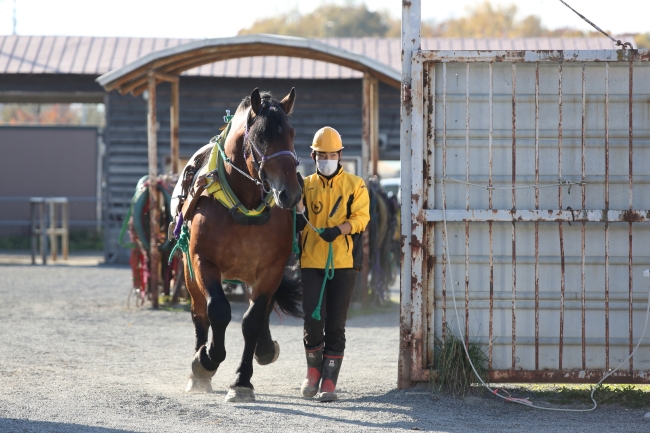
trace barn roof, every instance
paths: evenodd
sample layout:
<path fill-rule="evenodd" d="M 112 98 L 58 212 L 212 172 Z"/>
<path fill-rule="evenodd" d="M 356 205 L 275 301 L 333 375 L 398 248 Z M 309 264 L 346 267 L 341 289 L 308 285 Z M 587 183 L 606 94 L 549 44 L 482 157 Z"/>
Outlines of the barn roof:
<path fill-rule="evenodd" d="M 147 87 L 148 73 L 154 70 L 156 74 L 178 75 L 188 70 L 218 61 L 249 57 L 262 54 L 286 56 L 293 58 L 303 58 L 331 63 L 369 74 L 394 87 L 400 87 L 400 71 L 370 57 L 312 39 L 275 35 L 255 34 L 223 38 L 203 39 L 152 52 L 139 58 L 133 62 L 100 76 L 97 80 L 107 91 L 118 89 L 121 93 L 131 92 L 137 95 Z"/>
<path fill-rule="evenodd" d="M 0 35 L 0 74 L 81 74 L 98 76 L 122 67 L 154 51 L 198 41 L 192 39 L 156 38 L 52 36 L 24 36 Z M 204 65 L 186 71 L 181 75 L 198 76 L 269 78 L 303 78 L 307 79 L 330 78 L 360 78 L 362 73 L 346 67 L 317 60 L 279 56 L 253 56 L 226 60 Z M 597 50 L 618 48 L 606 37 L 586 38 L 545 38 L 493 39 L 422 38 L 422 49 L 429 50 Z M 401 67 L 401 43 L 399 38 L 330 38 L 318 40 L 319 42 L 366 56 L 399 71 Z"/>

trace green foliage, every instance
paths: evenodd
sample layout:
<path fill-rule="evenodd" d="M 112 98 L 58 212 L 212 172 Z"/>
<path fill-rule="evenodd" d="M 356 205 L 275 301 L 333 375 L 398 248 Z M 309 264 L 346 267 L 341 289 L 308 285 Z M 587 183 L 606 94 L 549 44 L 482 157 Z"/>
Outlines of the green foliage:
<path fill-rule="evenodd" d="M 483 387 L 473 387 L 473 384 L 481 383 L 476 377 L 464 350 L 462 341 L 449 332 L 444 341 L 436 344 L 434 348 L 434 362 L 430 377 L 436 380 L 431 382 L 434 390 L 446 392 L 455 396 L 465 396 L 471 392 L 482 393 Z M 471 341 L 468 346 L 469 357 L 477 372 L 483 380 L 487 380 L 487 357 L 483 349 L 483 345 Z"/>
<path fill-rule="evenodd" d="M 637 47 L 638 48 L 650 48 L 650 33 L 646 33 L 642 34 L 639 34 L 635 35 L 634 40 Z"/>
<path fill-rule="evenodd" d="M 348 0 L 344 5 L 328 3 L 303 16 L 295 9 L 279 16 L 258 20 L 249 28 L 240 30 L 239 34 L 265 33 L 313 38 L 338 37 L 401 37 L 401 19 L 390 16 L 386 11 L 369 11 L 365 3 L 358 0 Z M 436 23 L 432 21 L 423 21 L 421 25 L 421 37 L 467 37 L 478 38 L 493 37 L 504 38 L 549 36 L 557 37 L 598 36 L 597 32 L 586 32 L 571 28 L 564 28 L 551 30 L 545 27 L 538 16 L 531 15 L 517 19 L 518 7 L 514 4 L 502 6 L 491 4 L 488 0 L 474 7 L 467 8 L 465 16 Z"/>
<path fill-rule="evenodd" d="M 31 239 L 27 236 L 6 236 L 4 237 L 0 237 L 0 250 L 29 250 L 31 247 Z"/>
<path fill-rule="evenodd" d="M 88 104 L 74 103 L 70 104 L 60 103 L 51 104 L 29 103 L 0 103 L 0 125 L 65 125 L 92 126 L 105 127 L 105 121 L 104 104 Z"/>
<path fill-rule="evenodd" d="M 332 4 L 326 4 L 303 16 L 296 9 L 277 17 L 267 18 L 255 21 L 250 28 L 240 30 L 238 34 L 246 34 L 263 33 L 317 38 L 334 37 L 352 37 L 385 36 L 390 27 L 391 18 L 384 12 L 370 12 L 365 4 L 359 4 L 355 1 L 348 0 L 347 4 L 343 6 Z"/>
<path fill-rule="evenodd" d="M 70 230 L 69 239 L 69 248 L 71 252 L 80 251 L 103 251 L 103 233 L 94 229 L 77 229 L 75 230 Z"/>
<path fill-rule="evenodd" d="M 94 229 L 72 229 L 69 235 L 69 252 L 84 251 L 103 251 L 103 233 Z M 31 250 L 31 238 L 27 235 L 18 235 L 14 236 L 0 237 L 0 250 Z M 60 250 L 60 237 L 57 241 Z"/>
<path fill-rule="evenodd" d="M 506 385 L 506 389 L 513 397 L 522 398 L 527 398 L 534 402 L 540 400 L 556 404 L 576 404 L 589 405 L 593 404 L 590 398 L 592 385 L 584 384 L 577 385 L 567 384 L 517 384 L 515 385 Z M 594 394 L 595 399 L 599 405 L 610 404 L 617 404 L 630 408 L 650 408 L 650 385 L 632 385 L 628 384 L 618 385 L 605 384 L 598 387 Z"/>

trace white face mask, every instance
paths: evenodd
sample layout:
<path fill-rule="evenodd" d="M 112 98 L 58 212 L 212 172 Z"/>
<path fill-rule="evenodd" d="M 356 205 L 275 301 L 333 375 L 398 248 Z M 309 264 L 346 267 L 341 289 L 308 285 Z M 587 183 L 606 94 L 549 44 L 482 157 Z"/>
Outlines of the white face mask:
<path fill-rule="evenodd" d="M 318 171 L 325 176 L 329 176 L 335 173 L 338 166 L 338 160 L 322 160 L 318 159 L 317 162 L 318 167 Z"/>

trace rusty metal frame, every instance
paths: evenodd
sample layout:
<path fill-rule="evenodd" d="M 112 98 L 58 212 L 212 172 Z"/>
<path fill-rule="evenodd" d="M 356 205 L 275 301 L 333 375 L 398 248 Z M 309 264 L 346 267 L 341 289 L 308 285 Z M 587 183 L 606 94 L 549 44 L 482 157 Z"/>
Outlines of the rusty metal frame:
<path fill-rule="evenodd" d="M 587 370 L 585 351 L 586 339 L 585 310 L 594 308 L 587 305 L 585 289 L 585 228 L 587 223 L 604 223 L 605 304 L 605 364 L 602 369 L 609 370 L 610 320 L 609 253 L 610 223 L 628 223 L 628 282 L 629 352 L 633 349 L 633 305 L 632 277 L 633 255 L 632 243 L 633 223 L 650 223 L 650 210 L 634 209 L 632 200 L 633 178 L 633 68 L 636 63 L 650 61 L 650 50 L 548 51 L 419 51 L 419 38 L 403 42 L 404 62 L 411 53 L 411 64 L 403 64 L 402 85 L 402 169 L 403 255 L 400 363 L 399 387 L 405 387 L 410 382 L 427 380 L 433 359 L 431 347 L 434 329 L 433 313 L 435 304 L 427 289 L 434 286 L 434 263 L 439 262 L 441 269 L 442 339 L 446 336 L 447 276 L 447 232 L 442 232 L 442 257 L 435 258 L 435 224 L 444 221 L 465 223 L 465 267 L 464 306 L 465 336 L 469 336 L 470 223 L 488 222 L 489 240 L 489 381 L 512 382 L 516 381 L 595 383 L 602 377 L 602 370 Z M 563 191 L 568 184 L 558 184 L 558 209 L 540 209 L 539 198 L 540 179 L 539 130 L 539 64 L 557 64 L 558 97 L 558 177 L 562 180 L 563 152 L 562 84 L 564 63 L 580 63 L 582 72 L 580 161 L 582 182 L 572 182 L 580 189 L 582 209 L 563 209 Z M 557 370 L 539 370 L 539 347 L 542 342 L 539 333 L 540 290 L 539 285 L 539 222 L 558 222 L 560 279 L 558 355 Z M 609 209 L 610 168 L 609 163 L 609 63 L 629 63 L 628 121 L 628 185 L 629 205 L 627 209 Z M 586 63 L 604 63 L 605 75 L 605 156 L 604 209 L 586 209 L 586 150 L 585 139 Z M 493 209 L 493 142 L 493 63 L 512 63 L 512 176 L 511 183 L 512 209 Z M 489 128 L 488 135 L 489 169 L 488 185 L 489 209 L 470 209 L 469 193 L 470 187 L 470 64 L 478 62 L 489 63 Z M 493 223 L 510 223 L 512 248 L 512 326 L 511 330 L 512 366 L 507 370 L 492 370 L 492 342 L 496 338 L 493 330 L 494 280 Z M 517 63 L 535 63 L 535 202 L 534 209 L 516 209 L 516 190 L 521 187 L 516 179 L 517 123 L 516 109 L 517 99 Z M 535 346 L 535 370 L 523 370 L 516 363 L 517 334 L 516 328 L 517 292 L 516 224 L 535 223 L 534 297 L 535 325 L 534 339 L 520 343 Z M 465 180 L 447 178 L 447 63 L 465 64 Z M 580 224 L 581 239 L 580 272 L 581 337 L 579 342 L 565 338 L 565 244 L 563 226 L 564 222 Z M 442 188 L 443 209 L 435 209 L 435 149 L 427 149 L 427 143 L 442 147 L 442 180 L 465 182 L 466 196 L 465 210 L 446 209 L 447 196 Z M 650 371 L 635 371 L 630 358 L 629 370 L 616 372 L 608 381 L 614 383 L 650 383 Z M 568 370 L 563 366 L 564 345 L 580 345 L 582 350 L 581 370 Z M 429 67 L 430 63 L 441 63 L 442 95 L 435 95 L 431 88 L 435 80 L 435 68 Z M 436 136 L 435 114 L 436 98 L 442 107 L 442 140 Z M 402 38 L 408 37 L 411 28 L 407 25 Z M 410 12 L 409 6 L 403 6 L 404 12 Z M 408 15 L 402 22 L 409 24 Z"/>

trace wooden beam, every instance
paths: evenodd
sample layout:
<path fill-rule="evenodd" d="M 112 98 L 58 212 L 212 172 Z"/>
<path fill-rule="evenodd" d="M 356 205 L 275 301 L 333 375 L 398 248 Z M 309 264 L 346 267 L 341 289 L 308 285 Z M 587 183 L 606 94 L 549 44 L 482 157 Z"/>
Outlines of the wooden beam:
<path fill-rule="evenodd" d="M 378 156 L 378 84 L 378 80 L 368 73 L 364 73 L 362 84 L 362 153 L 363 177 L 366 178 L 377 174 Z"/>
<path fill-rule="evenodd" d="M 171 169 L 172 173 L 179 174 L 179 83 L 178 80 L 171 83 L 171 95 L 170 118 L 170 147 Z"/>
<path fill-rule="evenodd" d="M 150 245 L 149 258 L 149 284 L 152 306 L 154 308 L 158 308 L 158 282 L 160 255 L 158 247 L 159 222 L 157 180 L 157 163 L 156 98 L 156 79 L 155 74 L 152 69 L 148 75 L 148 146 L 149 178 L 149 202 L 150 224 L 150 237 L 149 241 Z"/>
<path fill-rule="evenodd" d="M 377 81 L 368 73 L 364 73 L 362 83 L 362 133 L 361 166 L 360 175 L 366 182 L 369 177 L 370 157 L 370 153 L 372 134 L 372 84 Z M 361 282 L 361 301 L 363 306 L 367 307 L 369 303 L 368 294 L 368 282 L 370 267 L 370 259 L 369 261 L 370 252 L 369 233 L 365 231 L 362 237 L 363 259 L 363 264 Z"/>
<path fill-rule="evenodd" d="M 371 114 L 370 118 L 371 122 L 370 129 L 370 159 L 371 163 L 370 174 L 374 176 L 378 175 L 379 145 L 379 89 L 378 91 L 379 84 L 377 80 L 373 77 L 371 85 L 370 97 L 370 106 Z"/>
<path fill-rule="evenodd" d="M 172 83 L 176 83 L 180 80 L 179 79 L 178 75 L 174 75 L 165 73 L 159 71 L 155 71 L 154 74 L 155 78 L 159 81 L 167 82 Z"/>
<path fill-rule="evenodd" d="M 263 43 L 253 44 L 235 45 L 212 47 L 206 47 L 185 52 L 156 60 L 123 76 L 105 86 L 106 90 L 119 89 L 122 94 L 131 92 L 136 95 L 141 93 L 146 87 L 148 69 L 154 69 L 159 72 L 171 76 L 178 75 L 187 70 L 206 64 L 236 58 L 260 56 L 283 56 L 315 60 L 339 65 L 366 73 L 378 80 L 394 87 L 399 88 L 401 84 L 390 77 L 357 62 L 330 54 L 314 51 L 308 48 L 303 48 L 276 46 Z"/>

